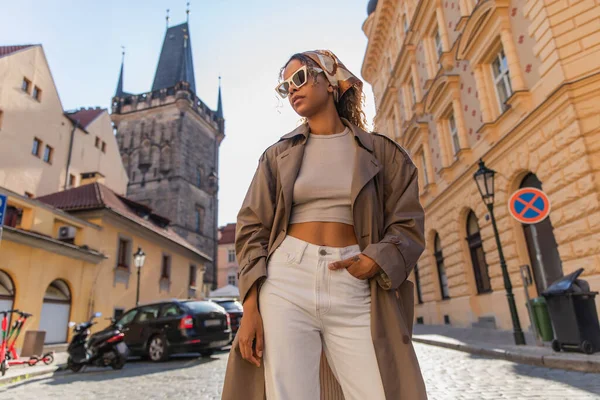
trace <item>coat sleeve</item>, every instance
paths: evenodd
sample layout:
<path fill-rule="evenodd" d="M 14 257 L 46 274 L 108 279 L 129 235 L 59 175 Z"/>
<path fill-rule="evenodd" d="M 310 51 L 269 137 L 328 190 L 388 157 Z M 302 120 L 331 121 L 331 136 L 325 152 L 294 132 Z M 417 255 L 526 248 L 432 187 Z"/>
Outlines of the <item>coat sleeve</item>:
<path fill-rule="evenodd" d="M 381 267 L 382 271 L 376 278 L 380 286 L 385 289 L 396 289 L 405 281 L 416 264 L 424 249 L 425 244 L 424 231 L 424 211 L 420 203 L 418 186 L 417 169 L 408 156 L 394 143 L 390 143 L 394 151 L 391 161 L 384 163 L 384 233 L 381 241 L 368 245 L 362 253 L 371 258 Z"/>
<path fill-rule="evenodd" d="M 239 265 L 238 274 L 238 282 L 241 302 L 244 301 L 249 290 L 256 281 L 261 282 L 266 276 L 266 263 L 269 240 L 274 218 L 275 202 L 275 179 L 273 175 L 265 152 L 261 157 L 253 178 L 237 217 L 235 241 L 236 257 Z"/>

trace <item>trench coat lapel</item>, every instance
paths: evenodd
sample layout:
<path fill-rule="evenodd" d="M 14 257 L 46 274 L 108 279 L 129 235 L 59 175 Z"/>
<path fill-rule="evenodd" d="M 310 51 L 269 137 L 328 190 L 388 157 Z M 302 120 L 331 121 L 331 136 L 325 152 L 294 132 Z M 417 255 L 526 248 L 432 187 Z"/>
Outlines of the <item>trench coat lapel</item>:
<path fill-rule="evenodd" d="M 302 163 L 304 152 L 304 144 L 292 147 L 280 154 L 277 158 L 277 165 L 283 197 L 285 213 L 285 221 L 289 221 L 292 205 L 294 185 Z"/>
<path fill-rule="evenodd" d="M 351 188 L 351 202 L 353 210 L 354 206 L 357 197 L 362 189 L 372 178 L 376 176 L 380 169 L 380 165 L 377 159 L 370 152 L 357 144 Z"/>

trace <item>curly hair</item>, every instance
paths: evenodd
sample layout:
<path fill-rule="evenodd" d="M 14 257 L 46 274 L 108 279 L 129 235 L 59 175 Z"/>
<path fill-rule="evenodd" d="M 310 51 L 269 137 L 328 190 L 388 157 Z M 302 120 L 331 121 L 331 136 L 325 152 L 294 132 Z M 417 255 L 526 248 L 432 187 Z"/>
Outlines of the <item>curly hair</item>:
<path fill-rule="evenodd" d="M 352 88 L 348 89 L 336 103 L 336 108 L 339 116 L 346 119 L 351 123 L 364 130 L 367 130 L 366 116 L 363 110 L 365 102 L 365 98 L 364 94 L 360 88 L 353 86 Z M 284 71 L 288 64 L 293 60 L 297 60 L 308 67 L 319 68 L 318 64 L 309 57 L 300 53 L 296 53 L 290 57 L 290 58 L 281 69 L 279 75 L 280 82 L 282 80 Z M 316 84 L 318 74 L 313 74 L 313 84 Z"/>

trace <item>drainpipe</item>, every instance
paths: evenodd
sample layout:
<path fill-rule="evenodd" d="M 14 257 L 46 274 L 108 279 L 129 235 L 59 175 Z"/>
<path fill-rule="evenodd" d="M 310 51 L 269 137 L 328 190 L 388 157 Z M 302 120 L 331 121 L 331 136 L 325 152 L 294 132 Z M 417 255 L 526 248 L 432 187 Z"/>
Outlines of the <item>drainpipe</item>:
<path fill-rule="evenodd" d="M 64 190 L 68 189 L 69 178 L 70 166 L 72 154 L 74 140 L 74 136 L 76 129 L 79 125 L 79 120 L 76 120 L 73 124 L 73 128 L 71 132 L 69 148 L 67 161 L 66 168 L 66 174 L 65 179 Z"/>

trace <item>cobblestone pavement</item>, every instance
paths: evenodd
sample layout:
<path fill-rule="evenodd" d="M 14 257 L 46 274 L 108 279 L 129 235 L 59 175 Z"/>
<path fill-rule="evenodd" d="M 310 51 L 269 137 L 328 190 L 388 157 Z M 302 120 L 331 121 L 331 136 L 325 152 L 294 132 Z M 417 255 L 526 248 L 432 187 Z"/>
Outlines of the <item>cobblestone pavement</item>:
<path fill-rule="evenodd" d="M 122 371 L 91 368 L 78 374 L 60 372 L 52 376 L 35 379 L 0 388 L 0 400 L 58 399 L 62 400 L 79 399 L 121 399 L 136 400 L 165 399 L 219 399 L 228 353 L 222 353 L 207 359 L 192 357 L 179 358 L 160 364 L 138 361 L 129 362 Z M 591 374 L 543 368 L 484 358 L 452 350 L 420 344 L 415 344 L 431 400 L 462 399 L 554 399 L 567 400 L 600 399 L 600 374 Z"/>

